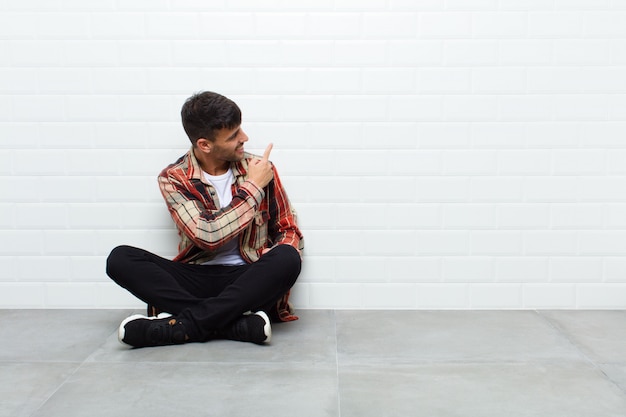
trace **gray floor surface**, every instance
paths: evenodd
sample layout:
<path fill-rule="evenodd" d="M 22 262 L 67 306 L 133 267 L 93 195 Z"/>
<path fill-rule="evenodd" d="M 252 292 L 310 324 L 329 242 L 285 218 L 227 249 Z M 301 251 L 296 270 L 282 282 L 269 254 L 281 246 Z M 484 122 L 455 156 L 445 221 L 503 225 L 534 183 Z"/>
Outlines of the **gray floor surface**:
<path fill-rule="evenodd" d="M 128 310 L 0 310 L 0 417 L 187 416 L 313 416 L 370 417 L 399 416 L 488 416 L 596 417 L 626 416 L 626 311 L 371 311 L 299 310 L 300 321 L 275 325 L 272 344 L 265 346 L 229 341 L 130 350 L 117 342 L 116 331 L 120 321 L 134 311 Z"/>

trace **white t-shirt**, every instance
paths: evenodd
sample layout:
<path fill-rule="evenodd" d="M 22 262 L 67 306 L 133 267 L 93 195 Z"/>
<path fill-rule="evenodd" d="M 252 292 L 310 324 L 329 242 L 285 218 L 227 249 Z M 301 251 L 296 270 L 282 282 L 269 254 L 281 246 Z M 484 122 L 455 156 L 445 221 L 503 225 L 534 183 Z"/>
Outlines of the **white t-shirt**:
<path fill-rule="evenodd" d="M 220 206 L 222 208 L 228 205 L 232 200 L 232 190 L 231 186 L 233 181 L 233 173 L 230 167 L 225 174 L 214 176 L 207 173 L 203 172 L 205 179 L 215 188 Z M 204 265 L 242 265 L 246 263 L 240 255 L 239 246 L 239 239 L 235 238 L 217 250 L 216 256 L 211 260 L 204 263 Z"/>

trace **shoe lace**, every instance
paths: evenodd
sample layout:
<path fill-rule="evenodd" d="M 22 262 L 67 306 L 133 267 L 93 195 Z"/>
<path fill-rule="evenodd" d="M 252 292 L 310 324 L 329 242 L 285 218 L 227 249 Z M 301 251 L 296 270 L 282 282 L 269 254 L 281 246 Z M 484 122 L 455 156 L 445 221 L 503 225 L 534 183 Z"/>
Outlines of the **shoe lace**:
<path fill-rule="evenodd" d="M 153 324 L 149 331 L 149 339 L 154 343 L 183 343 L 186 337 L 184 325 L 179 321 L 173 318 L 167 321 L 160 321 Z"/>

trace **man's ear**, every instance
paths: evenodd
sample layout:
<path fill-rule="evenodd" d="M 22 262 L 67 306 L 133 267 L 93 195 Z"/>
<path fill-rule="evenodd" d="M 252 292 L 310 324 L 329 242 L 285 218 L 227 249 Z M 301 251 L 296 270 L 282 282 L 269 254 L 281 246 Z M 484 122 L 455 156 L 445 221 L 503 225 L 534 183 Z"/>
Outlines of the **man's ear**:
<path fill-rule="evenodd" d="M 196 143 L 197 148 L 201 151 L 206 153 L 210 153 L 212 149 L 212 142 L 208 140 L 205 138 L 199 138 Z"/>

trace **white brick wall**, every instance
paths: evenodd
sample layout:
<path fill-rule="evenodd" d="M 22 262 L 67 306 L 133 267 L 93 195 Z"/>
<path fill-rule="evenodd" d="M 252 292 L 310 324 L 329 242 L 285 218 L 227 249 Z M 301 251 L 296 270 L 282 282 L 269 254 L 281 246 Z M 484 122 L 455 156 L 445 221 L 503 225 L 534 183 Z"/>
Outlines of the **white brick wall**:
<path fill-rule="evenodd" d="M 430 0 L 202 1 L 26 0 L 0 3 L 0 307 L 121 307 L 142 305 L 107 280 L 103 265 L 110 248 L 122 243 L 140 246 L 168 257 L 175 255 L 176 236 L 154 181 L 159 170 L 188 149 L 178 116 L 183 100 L 197 90 L 213 90 L 228 95 L 241 105 L 252 150 L 261 151 L 271 140 L 276 145 L 272 156 L 298 210 L 307 245 L 304 269 L 293 295 L 299 308 L 349 308 L 508 309 L 521 308 L 626 308 L 626 0 Z"/>

